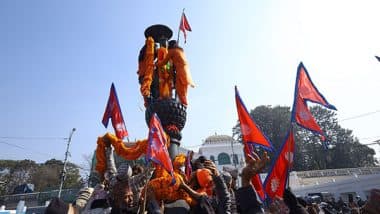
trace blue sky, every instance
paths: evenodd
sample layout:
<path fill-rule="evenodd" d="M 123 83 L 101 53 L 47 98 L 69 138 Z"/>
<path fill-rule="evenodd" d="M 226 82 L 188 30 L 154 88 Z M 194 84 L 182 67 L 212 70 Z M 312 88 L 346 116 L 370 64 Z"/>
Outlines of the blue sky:
<path fill-rule="evenodd" d="M 145 40 L 143 33 L 146 27 L 159 23 L 169 26 L 176 37 L 182 8 L 186 8 L 185 12 L 193 30 L 188 35 L 188 44 L 182 44 L 185 50 L 196 87 L 189 90 L 189 102 L 187 123 L 183 131 L 182 146 L 193 148 L 214 133 L 230 135 L 237 120 L 234 98 L 234 85 L 237 85 L 247 108 L 252 109 L 259 105 L 292 105 L 297 64 L 302 60 L 314 82 L 330 103 L 338 108 L 338 118 L 342 119 L 369 112 L 380 110 L 379 92 L 380 64 L 373 56 L 380 53 L 380 31 L 377 24 L 379 3 L 375 1 L 326 1 L 308 2 L 299 0 L 283 1 L 274 0 L 266 1 L 134 1 L 54 1 L 46 0 L 22 1 L 0 0 L 0 99 L 0 137 L 54 137 L 47 139 L 18 139 L 0 138 L 0 159 L 31 159 L 41 162 L 51 158 L 63 159 L 67 142 L 56 137 L 67 137 L 74 126 L 77 130 L 72 140 L 70 161 L 84 163 L 83 155 L 91 154 L 96 147 L 96 138 L 113 129 L 105 129 L 100 122 L 105 108 L 111 83 L 115 84 L 131 140 L 145 138 L 147 134 L 143 106 L 136 74 L 138 53 Z M 342 121 L 342 126 L 353 130 L 355 135 L 365 144 L 380 138 L 378 127 L 380 117 L 379 113 L 352 120 Z M 18 145 L 21 149 L 7 144 Z M 380 147 L 374 147 L 379 153 Z"/>

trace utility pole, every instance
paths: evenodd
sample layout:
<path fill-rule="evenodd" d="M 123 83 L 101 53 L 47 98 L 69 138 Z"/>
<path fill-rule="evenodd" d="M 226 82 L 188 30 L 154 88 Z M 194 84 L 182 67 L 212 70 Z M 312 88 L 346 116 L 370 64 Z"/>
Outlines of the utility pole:
<path fill-rule="evenodd" d="M 69 148 L 74 131 L 77 131 L 75 130 L 77 129 L 73 128 L 68 139 L 67 144 L 67 148 L 65 153 L 65 157 L 63 165 L 63 167 L 61 175 L 61 179 L 60 186 L 58 194 L 58 198 L 62 197 L 61 196 L 61 193 L 63 186 L 64 181 L 66 177 L 66 169 L 67 159 L 69 155 Z"/>
<path fill-rule="evenodd" d="M 237 161 L 238 161 L 238 157 L 237 160 L 235 161 L 235 155 L 234 151 L 233 144 L 235 140 L 233 139 L 231 142 L 232 156 L 232 161 L 234 165 L 235 169 L 237 169 L 237 166 L 236 163 L 237 165 L 236 161 Z"/>

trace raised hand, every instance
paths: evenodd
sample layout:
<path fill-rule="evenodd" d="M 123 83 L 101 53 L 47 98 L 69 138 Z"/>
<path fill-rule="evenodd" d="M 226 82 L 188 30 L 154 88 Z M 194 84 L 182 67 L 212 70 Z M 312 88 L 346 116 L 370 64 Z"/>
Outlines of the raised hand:
<path fill-rule="evenodd" d="M 264 169 L 266 165 L 269 161 L 270 160 L 268 155 L 265 151 L 261 159 L 255 152 L 254 154 L 246 156 L 246 163 L 247 165 L 243 168 L 242 173 L 242 184 L 249 184 L 250 179 L 255 175 L 259 173 Z"/>

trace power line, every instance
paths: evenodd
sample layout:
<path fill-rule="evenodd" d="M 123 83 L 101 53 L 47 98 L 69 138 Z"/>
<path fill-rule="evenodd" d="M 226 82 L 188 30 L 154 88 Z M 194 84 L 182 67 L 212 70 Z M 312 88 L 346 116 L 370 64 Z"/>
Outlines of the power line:
<path fill-rule="evenodd" d="M 24 137 L 26 136 L 22 137 L 8 136 L 0 136 L 0 139 L 18 140 L 66 140 L 69 138 L 61 137 Z"/>
<path fill-rule="evenodd" d="M 367 116 L 378 113 L 380 112 L 380 110 L 375 110 L 377 111 L 369 112 L 362 114 L 346 118 L 343 119 L 338 121 L 339 122 L 350 120 L 359 118 Z"/>
<path fill-rule="evenodd" d="M 52 156 L 52 155 L 45 153 L 37 151 L 34 151 L 28 148 L 23 147 L 21 146 L 6 142 L 2 141 L 0 141 L 1 144 L 5 144 L 9 146 L 10 146 L 24 150 L 25 150 L 37 153 L 38 154 L 45 156 L 48 156 L 50 159 Z"/>

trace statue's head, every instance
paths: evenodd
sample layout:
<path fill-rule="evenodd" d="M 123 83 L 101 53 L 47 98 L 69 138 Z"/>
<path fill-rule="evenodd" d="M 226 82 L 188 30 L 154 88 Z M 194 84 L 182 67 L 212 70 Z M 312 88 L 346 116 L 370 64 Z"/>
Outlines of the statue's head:
<path fill-rule="evenodd" d="M 168 49 L 169 47 L 169 49 L 178 47 L 177 41 L 175 40 L 170 40 L 169 43 Z"/>

